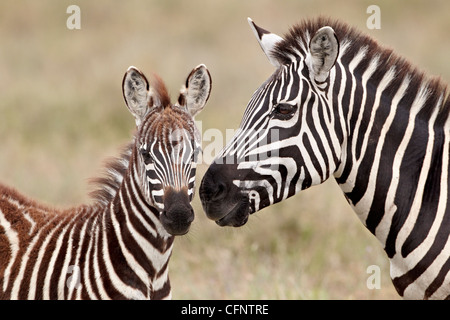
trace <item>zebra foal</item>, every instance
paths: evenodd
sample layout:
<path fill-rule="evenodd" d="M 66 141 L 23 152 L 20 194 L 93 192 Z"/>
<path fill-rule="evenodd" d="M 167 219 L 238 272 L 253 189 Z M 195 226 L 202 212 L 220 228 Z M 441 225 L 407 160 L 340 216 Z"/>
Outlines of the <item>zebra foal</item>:
<path fill-rule="evenodd" d="M 137 129 L 131 142 L 119 157 L 107 165 L 105 177 L 97 179 L 98 190 L 93 192 L 93 204 L 60 210 L 42 205 L 22 195 L 10 187 L 0 185 L 0 299 L 163 299 L 172 298 L 168 272 L 168 263 L 172 251 L 174 236 L 187 233 L 194 218 L 194 212 L 190 204 L 194 194 L 196 159 L 200 144 L 200 135 L 193 119 L 203 108 L 208 100 L 211 88 L 211 78 L 205 65 L 198 65 L 189 75 L 176 103 L 172 105 L 163 81 L 155 75 L 151 85 L 143 74 L 131 66 L 124 75 L 122 87 L 126 106 L 135 118 Z"/>
<path fill-rule="evenodd" d="M 317 19 L 306 20 L 293 27 L 285 37 L 281 37 L 259 27 L 249 19 L 249 23 L 263 50 L 276 69 L 272 76 L 260 86 L 252 96 L 244 113 L 239 130 L 210 166 L 203 178 L 199 192 L 206 215 L 220 226 L 241 226 L 247 222 L 249 215 L 292 196 L 333 176 L 361 221 L 379 240 L 390 260 L 392 281 L 398 293 L 405 298 L 426 299 L 450 299 L 450 179 L 449 175 L 450 153 L 450 103 L 447 86 L 439 79 L 430 79 L 392 51 L 382 47 L 374 40 L 341 22 L 322 17 Z"/>

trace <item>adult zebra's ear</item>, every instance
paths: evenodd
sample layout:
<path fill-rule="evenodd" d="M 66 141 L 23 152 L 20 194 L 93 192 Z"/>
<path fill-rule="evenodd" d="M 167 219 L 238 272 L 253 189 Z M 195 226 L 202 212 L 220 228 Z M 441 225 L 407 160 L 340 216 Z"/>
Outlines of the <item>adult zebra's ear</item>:
<path fill-rule="evenodd" d="M 185 84 L 180 91 L 180 95 L 177 103 L 179 107 L 184 107 L 191 115 L 193 117 L 199 113 L 204 107 L 206 103 L 209 98 L 212 86 L 211 76 L 208 70 L 205 65 L 201 64 L 191 71 L 186 80 Z"/>
<path fill-rule="evenodd" d="M 278 42 L 282 41 L 283 38 L 260 27 L 255 24 L 251 18 L 247 18 L 248 22 L 258 41 L 262 49 L 273 66 L 278 67 L 280 66 L 280 62 L 277 60 L 273 54 L 273 50 Z"/>
<path fill-rule="evenodd" d="M 149 84 L 144 74 L 134 67 L 130 66 L 124 76 L 122 84 L 123 94 L 124 99 L 128 108 L 135 118 L 136 124 L 138 127 L 147 114 L 149 110 Z"/>
<path fill-rule="evenodd" d="M 310 70 L 310 74 L 315 82 L 324 82 L 328 78 L 329 72 L 335 63 L 339 53 L 339 43 L 336 35 L 333 29 L 328 26 L 326 26 L 319 29 L 312 38 L 309 45 L 309 52 L 305 60 Z"/>

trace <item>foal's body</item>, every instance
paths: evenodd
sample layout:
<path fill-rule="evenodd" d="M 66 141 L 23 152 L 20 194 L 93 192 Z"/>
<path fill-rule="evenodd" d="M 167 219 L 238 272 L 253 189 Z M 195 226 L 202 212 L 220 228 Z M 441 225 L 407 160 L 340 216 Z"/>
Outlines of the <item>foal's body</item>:
<path fill-rule="evenodd" d="M 40 204 L 22 195 L 11 188 L 0 185 L 0 299 L 162 299 L 171 297 L 171 290 L 168 274 L 168 263 L 172 251 L 174 236 L 187 233 L 195 215 L 190 204 L 194 194 L 196 157 L 199 144 L 199 136 L 193 117 L 202 110 L 209 96 L 211 85 L 209 73 L 203 64 L 191 70 L 177 103 L 171 104 L 163 82 L 156 76 L 151 88 L 144 74 L 130 66 L 123 80 L 123 93 L 127 107 L 135 118 L 137 129 L 132 141 L 125 149 L 120 157 L 108 164 L 105 177 L 97 180 L 98 190 L 93 193 L 93 204 L 60 210 Z"/>

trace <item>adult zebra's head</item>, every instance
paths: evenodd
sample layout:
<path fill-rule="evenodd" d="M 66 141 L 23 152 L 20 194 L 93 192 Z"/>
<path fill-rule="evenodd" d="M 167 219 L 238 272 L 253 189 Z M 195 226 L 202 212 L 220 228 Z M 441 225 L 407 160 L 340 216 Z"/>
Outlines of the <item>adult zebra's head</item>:
<path fill-rule="evenodd" d="M 163 81 L 156 76 L 150 85 L 145 76 L 134 67 L 130 67 L 123 78 L 123 95 L 128 108 L 135 118 L 137 127 L 135 146 L 135 177 L 139 177 L 139 184 L 146 201 L 158 210 L 161 223 L 170 234 L 177 235 L 187 233 L 194 218 L 194 213 L 190 203 L 194 195 L 195 187 L 196 162 L 201 143 L 201 136 L 194 122 L 194 118 L 203 108 L 208 100 L 211 88 L 211 77 L 205 65 L 199 65 L 190 73 L 176 103 L 172 105 Z"/>
<path fill-rule="evenodd" d="M 287 198 L 306 188 L 324 181 L 336 170 L 338 156 L 333 148 L 336 138 L 331 131 L 323 128 L 332 125 L 328 105 L 327 89 L 329 85 L 329 76 L 339 53 L 339 44 L 333 29 L 327 26 L 316 29 L 314 33 L 294 34 L 294 30 L 284 39 L 257 26 L 249 19 L 250 25 L 269 60 L 277 69 L 273 74 L 253 95 L 245 111 L 239 130 L 211 165 L 203 178 L 200 188 L 200 195 L 203 207 L 208 217 L 221 226 L 241 226 L 247 222 L 248 215 Z"/>

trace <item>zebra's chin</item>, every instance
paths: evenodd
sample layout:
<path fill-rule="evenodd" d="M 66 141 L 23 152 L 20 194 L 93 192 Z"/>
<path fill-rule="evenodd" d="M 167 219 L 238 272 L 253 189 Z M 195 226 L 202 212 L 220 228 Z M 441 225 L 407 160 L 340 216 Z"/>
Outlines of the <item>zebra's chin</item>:
<path fill-rule="evenodd" d="M 222 226 L 242 227 L 248 220 L 250 212 L 250 207 L 248 201 L 241 201 L 236 204 L 231 211 L 230 211 L 224 216 L 218 220 L 215 221 L 217 225 Z"/>

